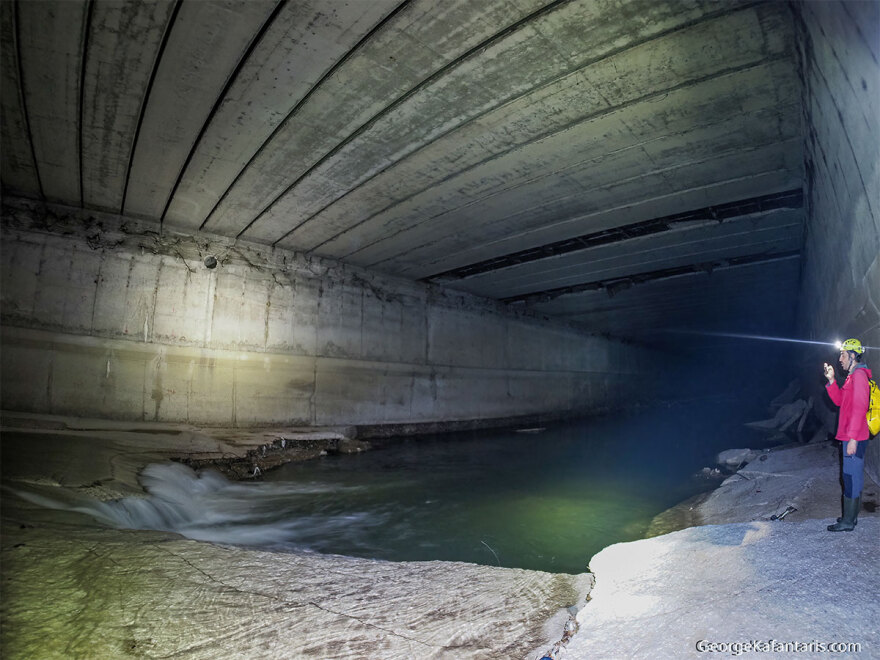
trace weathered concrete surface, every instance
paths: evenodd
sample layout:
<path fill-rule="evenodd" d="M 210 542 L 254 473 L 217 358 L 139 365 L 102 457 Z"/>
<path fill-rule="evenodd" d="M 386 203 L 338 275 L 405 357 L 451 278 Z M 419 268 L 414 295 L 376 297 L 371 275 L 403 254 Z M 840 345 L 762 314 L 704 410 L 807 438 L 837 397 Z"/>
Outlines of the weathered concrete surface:
<path fill-rule="evenodd" d="M 803 111 L 806 128 L 807 189 L 810 201 L 802 288 L 810 294 L 801 298 L 798 321 L 804 336 L 826 342 L 857 336 L 866 346 L 880 347 L 880 127 L 876 118 L 880 115 L 880 31 L 880 5 L 875 2 L 808 2 L 798 5 L 798 44 L 804 75 Z M 822 362 L 837 362 L 834 351 L 806 350 L 801 364 L 805 383 L 810 383 L 815 400 L 827 403 L 821 375 Z M 865 466 L 876 481 L 880 481 L 880 441 L 870 444 Z M 865 355 L 876 376 L 880 361 L 876 348 Z"/>
<path fill-rule="evenodd" d="M 196 468 L 212 465 L 234 480 L 257 477 L 264 471 L 288 462 L 312 459 L 327 453 L 352 453 L 370 448 L 370 442 L 357 440 L 357 430 L 351 427 L 307 428 L 261 428 L 257 430 L 234 428 L 203 428 L 191 425 L 155 422 L 128 422 L 56 415 L 37 415 L 5 411 L 0 420 L 2 434 L 3 476 L 37 484 L 46 481 L 46 475 L 54 475 L 48 483 L 73 488 L 102 500 L 118 498 L 144 492 L 136 477 L 139 470 L 147 464 L 172 459 Z M 88 463 L 76 458 L 75 466 L 67 465 L 72 456 L 90 456 Z"/>
<path fill-rule="evenodd" d="M 715 220 L 705 209 L 721 204 L 743 204 L 757 197 L 800 190 L 804 179 L 802 97 L 792 8 L 783 2 L 680 0 L 521 0 L 303 1 L 201 2 L 192 6 L 139 0 L 120 7 L 59 0 L 0 6 L 3 35 L 3 193 L 149 219 L 198 238 L 199 231 L 312 253 L 400 277 L 419 279 L 521 250 L 541 250 L 551 243 L 682 213 Z M 755 231 L 747 243 L 727 237 L 722 223 L 706 225 L 700 237 L 671 232 L 662 240 L 647 239 L 662 261 L 621 259 L 609 272 L 632 277 L 651 267 L 714 269 L 730 258 L 800 251 L 801 204 L 785 236 Z M 680 322 L 674 297 L 687 297 L 695 283 L 672 278 L 676 296 L 662 301 L 642 286 L 593 316 L 595 299 L 575 296 L 576 320 L 594 332 L 638 335 L 650 327 Z M 463 286 L 494 299 L 529 292 L 558 280 L 558 263 L 550 250 L 515 282 L 504 275 Z M 737 312 L 710 303 L 727 294 L 708 278 L 695 284 L 709 295 L 693 304 L 726 322 L 738 321 Z M 769 318 L 772 304 L 754 310 L 770 326 L 790 327 L 790 318 Z M 775 277 L 775 263 L 752 265 L 765 281 Z M 789 294 L 789 282 L 774 287 L 776 309 Z M 658 310 L 657 318 L 638 327 L 646 303 Z M 591 273 L 574 269 L 565 280 L 585 284 Z M 621 239 L 619 250 L 629 254 L 640 246 Z M 751 282 L 747 295 L 761 295 L 767 288 Z"/>
<path fill-rule="evenodd" d="M 179 174 L 189 161 L 193 141 L 180 137 L 197 135 L 211 118 L 217 100 L 225 90 L 229 76 L 256 35 L 272 14 L 277 3 L 272 0 L 252 0 L 242 2 L 228 1 L 217 3 L 194 3 L 176 8 L 173 28 L 168 31 L 162 59 L 154 70 L 153 86 L 139 127 L 139 139 L 130 161 L 130 172 L 122 212 L 136 217 L 163 218 L 170 196 L 175 190 Z"/>
<path fill-rule="evenodd" d="M 128 180 L 131 145 L 126 138 L 137 130 L 143 98 L 147 91 L 153 67 L 174 7 L 173 2 L 147 3 L 104 3 L 93 5 L 88 35 L 90 56 L 83 71 L 82 90 L 84 98 L 93 100 L 82 107 L 82 179 L 83 205 L 87 207 L 115 211 L 123 207 Z"/>
<path fill-rule="evenodd" d="M 872 623 L 880 613 L 876 597 L 880 581 L 875 567 L 880 559 L 880 486 L 866 479 L 858 527 L 852 533 L 830 533 L 824 528 L 840 515 L 839 446 L 827 442 L 802 446 L 774 448 L 744 467 L 709 494 L 678 506 L 655 519 L 651 533 L 664 533 L 678 525 L 679 531 L 654 538 L 610 546 L 593 557 L 589 567 L 597 582 L 587 606 L 578 614 L 579 632 L 556 658 L 560 660 L 645 657 L 660 658 L 707 657 L 695 647 L 700 640 L 718 643 L 777 642 L 860 642 L 862 650 L 842 657 L 875 657 L 880 646 L 880 635 Z M 727 648 L 724 657 L 823 657 L 816 649 L 792 653 L 793 649 L 754 653 Z M 798 509 L 779 521 L 770 520 L 791 505 Z"/>
<path fill-rule="evenodd" d="M 785 521 L 832 520 L 841 515 L 840 448 L 836 441 L 779 447 L 759 452 L 755 459 L 727 478 L 712 491 L 695 497 L 672 508 L 656 517 L 649 528 L 648 535 L 654 536 L 693 526 L 769 520 L 792 506 L 797 510 L 786 514 Z M 880 499 L 880 486 L 868 476 L 865 484 L 861 517 L 880 516 L 876 509 Z"/>
<path fill-rule="evenodd" d="M 649 373 L 653 353 L 527 314 L 517 314 L 494 302 L 279 249 L 157 232 L 151 223 L 62 211 L 43 215 L 25 206 L 6 209 L 2 258 L 2 380 L 5 409 L 42 413 L 225 426 L 391 424 L 489 419 L 550 413 L 581 414 L 601 409 L 634 393 L 636 375 Z M 222 265 L 209 271 L 201 260 L 214 253 Z"/>
<path fill-rule="evenodd" d="M 8 47 L 4 48 L 4 58 L 10 65 L 19 64 L 19 72 L 13 74 L 20 85 L 30 93 L 22 95 L 26 108 L 26 124 L 31 132 L 26 134 L 7 133 L 3 135 L 28 144 L 37 169 L 37 176 L 27 182 L 37 187 L 34 196 L 75 205 L 81 204 L 78 126 L 80 77 L 82 65 L 82 44 L 87 32 L 87 4 L 80 2 L 52 4 L 44 3 L 29 5 L 16 15 L 14 43 L 17 47 L 17 53 Z M 2 6 L 3 13 L 13 13 L 13 5 Z M 9 89 L 4 89 L 4 97 L 9 95 Z M 3 168 L 4 177 L 10 168 Z"/>
<path fill-rule="evenodd" d="M 135 657 L 348 658 L 527 658 L 559 636 L 568 614 L 564 608 L 582 602 L 591 583 L 589 575 L 569 576 L 448 562 L 395 563 L 313 554 L 276 554 L 188 541 L 171 534 L 100 529 L 78 519 L 41 520 L 33 514 L 8 513 L 3 527 L 2 555 L 3 563 L 2 643 L 5 658 Z"/>
<path fill-rule="evenodd" d="M 841 514 L 841 487 L 840 482 L 839 445 L 836 441 L 780 449 L 764 453 L 728 478 L 700 504 L 694 508 L 703 524 L 719 524 L 755 520 L 768 520 L 774 515 L 779 515 L 790 505 L 798 510 L 786 515 L 785 521 L 796 522 L 811 519 L 833 519 Z M 869 478 L 865 484 L 863 514 L 869 517 L 880 498 L 880 490 Z"/>
<path fill-rule="evenodd" d="M 782 522 L 765 521 L 696 527 L 655 538 L 610 546 L 594 556 L 589 565 L 597 580 L 590 601 L 577 617 L 581 629 L 557 660 L 600 658 L 702 658 L 714 656 L 759 658 L 825 657 L 812 643 L 860 643 L 860 652 L 849 651 L 841 657 L 875 657 L 880 644 L 880 634 L 873 624 L 880 612 L 876 597 L 880 582 L 876 569 L 880 554 L 880 518 L 863 519 L 854 533 L 828 533 L 824 521 Z M 802 643 L 802 647 L 769 647 L 771 652 L 743 652 L 743 643 Z M 740 645 L 710 653 L 698 650 L 699 641 Z"/>
<path fill-rule="evenodd" d="M 710 220 L 694 223 L 679 230 L 586 249 L 557 257 L 552 266 L 536 261 L 506 268 L 467 278 L 454 287 L 484 296 L 491 295 L 505 297 L 589 282 L 622 278 L 633 272 L 649 272 L 688 263 L 732 258 L 753 253 L 755 249 L 766 249 L 778 252 L 797 252 L 802 244 L 803 210 L 784 209 L 754 216 L 746 216 L 720 224 Z"/>
<path fill-rule="evenodd" d="M 110 530 L 85 515 L 41 509 L 4 490 L 2 502 L 2 564 L 3 596 L 0 606 L 0 639 L 4 658 L 139 657 L 242 658 L 521 658 L 534 657 L 560 637 L 571 606 L 581 606 L 592 583 L 589 574 L 573 576 L 450 562 L 395 563 L 309 553 L 293 554 L 263 552 L 190 541 L 170 533 Z M 3 489 L 25 490 L 61 499 L 87 496 L 104 500 L 142 493 L 135 477 L 143 465 L 173 455 L 214 456 L 241 454 L 268 435 L 232 431 L 219 435 L 172 425 L 138 425 L 135 429 L 112 423 L 43 418 L 43 429 L 3 429 Z M 21 426 L 25 419 L 3 420 Z"/>
<path fill-rule="evenodd" d="M 169 223 L 194 230 L 207 219 L 236 178 L 256 155 L 253 147 L 277 133 L 276 140 L 288 139 L 315 140 L 310 131 L 300 136 L 291 135 L 287 127 L 289 116 L 301 105 L 332 63 L 337 63 L 398 3 L 393 0 L 347 3 L 311 0 L 307 2 L 285 3 L 248 59 L 208 126 L 195 151 L 165 216 Z M 250 127 L 248 131 L 238 130 L 243 125 Z M 320 119 L 314 119 L 315 126 L 321 124 Z M 291 166 L 288 160 L 283 167 Z"/>

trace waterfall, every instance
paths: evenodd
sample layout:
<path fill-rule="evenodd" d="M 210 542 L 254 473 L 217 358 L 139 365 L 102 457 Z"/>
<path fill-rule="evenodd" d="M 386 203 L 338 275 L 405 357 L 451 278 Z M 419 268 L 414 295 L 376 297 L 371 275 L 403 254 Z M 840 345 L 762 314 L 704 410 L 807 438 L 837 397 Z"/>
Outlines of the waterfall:
<path fill-rule="evenodd" d="M 352 528 L 370 527 L 381 523 L 383 515 L 375 512 L 351 513 L 337 515 L 319 512 L 306 515 L 294 513 L 290 505 L 307 497 L 356 489 L 321 483 L 295 484 L 284 482 L 231 482 L 218 471 L 211 469 L 196 471 L 180 463 L 149 464 L 141 471 L 139 480 L 147 495 L 102 501 L 64 489 L 53 489 L 51 495 L 20 489 L 12 490 L 21 498 L 43 507 L 84 513 L 106 525 L 121 529 L 154 530 L 174 532 L 195 540 L 242 545 L 277 547 L 281 549 L 308 548 L 311 539 L 353 532 Z"/>

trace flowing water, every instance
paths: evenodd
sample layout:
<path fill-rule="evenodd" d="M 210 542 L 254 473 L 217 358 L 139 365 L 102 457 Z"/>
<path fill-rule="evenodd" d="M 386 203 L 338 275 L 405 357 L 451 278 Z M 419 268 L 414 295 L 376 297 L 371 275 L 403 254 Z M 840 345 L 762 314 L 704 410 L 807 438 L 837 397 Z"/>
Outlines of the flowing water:
<path fill-rule="evenodd" d="M 755 443 L 759 438 L 742 428 L 732 401 L 640 412 L 636 414 L 554 424 L 542 430 L 485 431 L 415 437 L 356 455 L 328 455 L 317 460 L 283 466 L 255 482 L 230 482 L 215 471 L 196 473 L 180 464 L 156 464 L 146 467 L 140 479 L 151 497 L 71 506 L 116 527 L 170 530 L 198 540 L 265 547 L 274 550 L 306 550 L 391 560 L 452 560 L 567 573 L 585 571 L 591 556 L 611 543 L 642 538 L 653 516 L 680 501 L 718 484 L 695 475 L 703 466 L 712 466 L 718 450 Z"/>

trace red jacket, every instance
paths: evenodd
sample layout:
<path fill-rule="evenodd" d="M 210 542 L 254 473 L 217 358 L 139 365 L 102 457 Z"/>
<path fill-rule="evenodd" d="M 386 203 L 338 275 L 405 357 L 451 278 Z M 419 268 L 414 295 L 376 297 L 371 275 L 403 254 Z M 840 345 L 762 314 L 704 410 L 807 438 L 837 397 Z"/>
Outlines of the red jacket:
<path fill-rule="evenodd" d="M 867 421 L 867 413 L 869 402 L 869 388 L 868 379 L 872 377 L 872 371 L 863 365 L 858 365 L 847 377 L 842 388 L 837 385 L 836 381 L 826 385 L 826 389 L 831 400 L 840 407 L 840 411 L 836 439 L 843 441 L 854 439 L 858 441 L 867 440 L 870 436 Z"/>

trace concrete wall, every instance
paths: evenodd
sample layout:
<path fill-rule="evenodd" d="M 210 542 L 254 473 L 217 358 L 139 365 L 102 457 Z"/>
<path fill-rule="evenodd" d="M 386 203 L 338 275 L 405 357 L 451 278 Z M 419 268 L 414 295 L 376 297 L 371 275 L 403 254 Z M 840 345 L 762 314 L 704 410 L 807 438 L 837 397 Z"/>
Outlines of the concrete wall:
<path fill-rule="evenodd" d="M 802 293 L 799 308 L 800 326 L 804 335 L 820 341 L 857 337 L 865 344 L 876 348 L 866 353 L 866 361 L 880 378 L 880 121 L 880 4 L 873 2 L 805 2 L 797 5 L 798 36 L 804 85 L 804 108 L 806 135 L 808 211 Z M 804 361 L 808 381 L 821 399 L 821 362 L 835 358 L 834 350 L 811 351 Z M 880 483 L 880 440 L 874 439 L 869 447 L 868 471 Z"/>
<path fill-rule="evenodd" d="M 168 421 L 210 425 L 291 425 L 390 424 L 502 418 L 529 415 L 583 413 L 630 401 L 634 373 L 648 370 L 651 357 L 643 351 L 538 318 L 513 314 L 493 302 L 286 251 L 210 238 L 159 233 L 153 224 L 7 199 L 4 209 L 2 255 L 2 403 L 3 409 L 122 419 Z M 209 271 L 202 261 L 209 253 L 221 260 L 218 268 Z"/>

